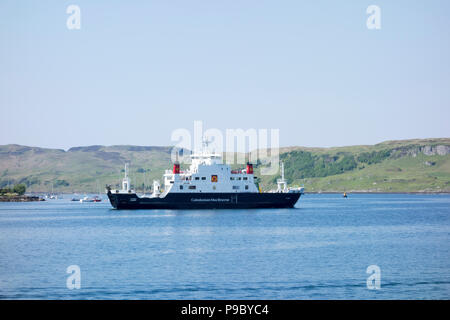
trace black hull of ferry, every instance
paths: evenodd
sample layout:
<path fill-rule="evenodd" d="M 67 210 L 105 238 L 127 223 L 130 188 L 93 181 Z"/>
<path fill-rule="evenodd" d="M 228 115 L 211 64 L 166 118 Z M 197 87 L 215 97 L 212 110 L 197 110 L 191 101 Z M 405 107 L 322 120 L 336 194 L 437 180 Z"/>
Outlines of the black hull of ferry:
<path fill-rule="evenodd" d="M 161 198 L 140 198 L 134 193 L 125 194 L 123 193 L 112 193 L 110 190 L 107 195 L 112 206 L 117 209 L 243 209 L 266 208 L 292 208 L 300 197 L 301 193 L 206 193 L 170 193 Z"/>

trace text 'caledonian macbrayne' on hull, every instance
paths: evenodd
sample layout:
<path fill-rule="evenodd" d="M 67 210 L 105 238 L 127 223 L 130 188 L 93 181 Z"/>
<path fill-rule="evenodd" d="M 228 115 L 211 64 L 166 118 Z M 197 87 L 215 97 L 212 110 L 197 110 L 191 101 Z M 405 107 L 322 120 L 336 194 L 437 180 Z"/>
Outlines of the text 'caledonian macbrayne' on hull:
<path fill-rule="evenodd" d="M 303 188 L 288 188 L 284 176 L 284 169 L 281 165 L 282 178 L 278 180 L 278 189 L 271 192 L 261 192 L 253 173 L 253 167 L 251 163 L 247 163 L 246 169 L 240 170 L 231 170 L 230 166 L 222 163 L 220 154 L 203 152 L 191 155 L 192 162 L 187 172 L 180 171 L 180 164 L 176 161 L 172 170 L 167 170 L 163 176 L 164 180 L 164 187 L 162 192 L 159 181 L 154 181 L 152 194 L 148 196 L 138 196 L 135 191 L 131 190 L 128 175 L 127 164 L 125 168 L 125 176 L 123 180 L 121 190 L 112 190 L 108 185 L 107 194 L 113 207 L 117 209 L 235 209 L 258 208 L 290 208 L 294 206 L 303 192 Z"/>

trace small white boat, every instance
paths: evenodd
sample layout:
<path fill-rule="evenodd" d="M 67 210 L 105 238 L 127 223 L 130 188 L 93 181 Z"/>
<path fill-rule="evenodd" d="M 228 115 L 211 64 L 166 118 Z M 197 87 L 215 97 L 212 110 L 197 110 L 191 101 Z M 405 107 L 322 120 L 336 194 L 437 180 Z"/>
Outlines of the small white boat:
<path fill-rule="evenodd" d="M 87 202 L 101 202 L 101 198 L 97 196 L 90 198 L 87 196 L 83 197 L 85 198 L 80 199 L 81 204 L 82 203 Z"/>

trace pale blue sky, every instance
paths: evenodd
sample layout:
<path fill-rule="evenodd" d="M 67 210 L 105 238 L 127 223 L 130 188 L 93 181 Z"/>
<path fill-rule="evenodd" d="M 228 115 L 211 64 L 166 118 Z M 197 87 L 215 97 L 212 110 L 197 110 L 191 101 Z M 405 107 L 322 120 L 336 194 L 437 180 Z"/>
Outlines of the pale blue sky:
<path fill-rule="evenodd" d="M 35 1 L 1 0 L 0 8 L 0 144 L 12 143 L 66 149 L 73 146 L 100 144 L 170 145 L 171 132 L 178 128 L 193 129 L 193 120 L 203 120 L 205 128 L 280 128 L 280 145 L 329 146 L 378 143 L 385 140 L 450 136 L 450 1 L 343 0 L 339 1 L 266 1 L 262 0 L 224 1 L 209 0 L 171 1 Z M 71 3 L 81 7 L 81 30 L 68 30 L 66 9 Z M 366 8 L 373 3 L 381 8 L 381 30 L 368 30 Z"/>

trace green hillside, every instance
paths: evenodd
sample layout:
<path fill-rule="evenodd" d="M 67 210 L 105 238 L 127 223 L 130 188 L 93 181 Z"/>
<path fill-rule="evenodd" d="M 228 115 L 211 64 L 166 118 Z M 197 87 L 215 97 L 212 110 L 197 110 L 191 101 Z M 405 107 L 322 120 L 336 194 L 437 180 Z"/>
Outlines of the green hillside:
<path fill-rule="evenodd" d="M 331 148 L 311 148 L 297 147 L 281 148 L 280 157 L 285 166 L 285 174 L 290 185 L 304 186 L 307 192 L 350 192 L 354 191 L 373 192 L 450 192 L 450 139 L 433 139 L 389 141 L 371 146 L 354 146 Z M 163 171 L 171 166 L 170 155 L 171 147 L 109 146 L 95 146 L 71 148 L 67 151 L 15 145 L 0 146 L 0 187 L 22 183 L 27 184 L 27 191 L 42 192 L 51 192 L 53 186 L 54 192 L 97 192 L 104 189 L 105 184 L 118 184 L 123 176 L 123 166 L 126 161 L 131 164 L 131 178 L 134 188 L 141 192 L 145 186 L 149 187 L 153 179 L 160 179 Z M 275 187 L 277 176 L 260 176 L 259 171 L 262 166 L 259 162 L 256 171 L 261 180 L 261 186 L 265 190 Z"/>
<path fill-rule="evenodd" d="M 80 147 L 72 148 L 67 151 L 14 145 L 0 146 L 0 188 L 8 184 L 23 183 L 27 184 L 27 191 L 44 192 L 51 192 L 52 188 L 56 192 L 94 192 L 103 191 L 105 185 L 119 183 L 123 176 L 123 169 L 126 162 L 131 163 L 131 171 L 130 176 L 133 183 L 139 187 L 143 182 L 147 185 L 154 179 L 160 179 L 163 170 L 167 168 L 170 162 L 170 147 L 109 146 L 111 147 L 98 146 Z"/>
<path fill-rule="evenodd" d="M 354 191 L 369 192 L 450 192 L 450 139 L 425 139 L 421 140 L 388 141 L 371 146 L 354 146 L 334 148 L 290 148 L 281 153 L 280 159 L 285 163 L 285 175 L 290 184 L 304 186 L 307 192 L 350 192 Z M 274 185 L 277 179 L 273 177 L 262 177 L 266 185 Z"/>

